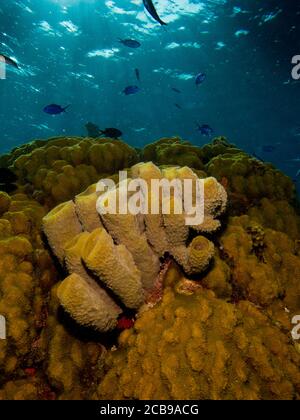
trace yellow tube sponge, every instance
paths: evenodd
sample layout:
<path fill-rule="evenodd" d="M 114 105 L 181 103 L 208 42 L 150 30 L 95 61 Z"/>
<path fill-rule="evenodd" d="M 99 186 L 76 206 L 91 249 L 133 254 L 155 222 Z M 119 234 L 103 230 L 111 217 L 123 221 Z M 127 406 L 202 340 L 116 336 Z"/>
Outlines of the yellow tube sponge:
<path fill-rule="evenodd" d="M 136 265 L 142 274 L 141 280 L 145 290 L 148 290 L 152 288 L 159 271 L 160 265 L 158 256 L 154 253 L 149 244 L 146 237 L 143 216 L 142 214 L 134 215 L 129 212 L 126 214 L 121 214 L 117 209 L 117 214 L 106 213 L 101 215 L 102 222 L 116 243 L 125 245 L 128 250 L 131 254 Z M 106 199 L 110 200 L 111 197 L 115 197 L 118 204 L 122 196 L 120 195 L 123 188 L 123 184 L 120 183 L 116 188 L 105 194 Z M 132 194 L 128 193 L 129 197 L 126 204 L 128 204 Z M 147 170 L 143 172 L 147 174 Z"/>
<path fill-rule="evenodd" d="M 125 245 L 132 256 L 135 264 L 142 274 L 142 278 L 141 279 L 143 286 L 146 290 L 150 289 L 153 285 L 160 268 L 159 257 L 155 255 L 148 242 L 145 233 L 140 230 L 139 217 L 130 214 L 124 215 L 114 215 L 106 214 L 101 216 L 105 226 L 117 243 Z"/>
<path fill-rule="evenodd" d="M 82 228 L 76 214 L 76 210 L 73 201 L 69 201 L 56 207 L 43 218 L 43 229 L 48 239 L 50 245 L 54 253 L 62 263 L 64 256 L 64 245 L 71 239 L 82 231 Z"/>
<path fill-rule="evenodd" d="M 67 269 L 70 273 L 74 273 L 80 275 L 84 279 L 90 278 L 82 262 L 82 258 L 81 257 L 85 246 L 89 237 L 89 232 L 82 232 L 73 238 L 65 244 L 65 264 Z"/>
<path fill-rule="evenodd" d="M 150 244 L 158 256 L 162 257 L 168 248 L 168 242 L 165 231 L 163 227 L 163 218 L 161 212 L 161 194 L 151 194 L 151 180 L 161 180 L 163 175 L 160 169 L 152 162 L 148 162 L 146 163 L 142 162 L 135 165 L 131 168 L 131 174 L 133 178 L 142 178 L 147 182 L 148 188 L 148 214 L 144 214 L 145 232 Z M 158 214 L 151 214 L 151 209 L 149 203 L 153 203 L 153 207 L 158 209 Z"/>
<path fill-rule="evenodd" d="M 198 176 L 188 167 L 181 168 L 176 166 L 160 169 L 151 162 L 136 164 L 130 171 L 132 177 L 120 182 L 101 196 L 101 202 L 97 202 L 98 194 L 94 185 L 75 197 L 75 203 L 68 202 L 51 211 L 44 221 L 44 230 L 51 246 L 60 247 L 58 251 L 54 250 L 65 264 L 70 274 L 76 274 L 89 283 L 93 273 L 99 280 L 99 284 L 109 289 L 129 309 L 139 309 L 152 296 L 159 294 L 157 290 L 162 278 L 160 258 L 172 256 L 188 275 L 200 274 L 207 269 L 214 254 L 214 245 L 201 235 L 191 240 L 183 200 L 184 194 L 177 194 L 177 180 L 181 188 L 184 180 L 192 180 L 192 185 L 198 181 Z M 201 182 L 207 185 L 207 208 L 212 222 L 225 210 L 226 194 L 213 177 Z M 140 205 L 137 215 L 129 206 L 133 203 L 139 206 L 142 198 L 147 199 L 149 214 L 144 214 L 144 208 Z M 165 181 L 157 186 L 158 190 L 153 191 L 149 188 L 154 180 Z M 153 208 L 149 208 L 152 199 L 156 199 L 157 213 L 153 213 Z M 57 236 L 53 239 L 50 227 L 56 229 Z M 127 213 L 123 214 L 119 204 L 125 205 Z M 135 189 L 129 188 L 136 179 Z M 126 201 L 121 203 L 121 192 Z M 140 179 L 146 181 L 142 187 L 140 183 Z M 101 213 L 99 218 L 97 211 Z M 69 313 L 73 313 L 69 307 Z"/>
<path fill-rule="evenodd" d="M 131 174 L 132 178 L 141 178 L 145 180 L 150 184 L 152 179 L 160 179 L 162 178 L 162 174 L 160 170 L 154 163 L 150 161 L 145 163 L 141 162 L 131 167 Z"/>
<path fill-rule="evenodd" d="M 217 230 L 221 225 L 220 221 L 216 219 L 225 212 L 227 205 L 227 195 L 226 191 L 222 185 L 213 177 L 203 179 L 204 185 L 204 222 L 198 225 L 194 225 L 193 228 L 198 232 L 211 233 Z"/>
<path fill-rule="evenodd" d="M 90 279 L 84 279 L 77 274 L 73 273 L 61 283 L 57 291 L 57 295 L 60 302 L 66 311 L 70 313 L 75 320 L 81 325 L 86 326 L 91 326 L 100 331 L 105 332 L 111 330 L 116 326 L 118 317 L 121 312 L 121 310 L 107 294 L 104 290 L 100 288 L 94 280 Z"/>
<path fill-rule="evenodd" d="M 93 273 L 101 278 L 102 282 L 116 294 L 124 303 L 129 308 L 137 308 L 142 304 L 144 296 L 141 280 L 141 273 L 137 268 L 130 253 L 124 245 L 115 245 L 110 235 L 104 229 L 100 228 L 95 230 L 90 234 L 82 253 L 82 257 L 86 265 Z"/>
<path fill-rule="evenodd" d="M 92 185 L 87 190 L 80 194 L 75 197 L 76 212 L 78 216 L 84 230 L 90 232 L 96 229 L 102 225 L 100 216 L 96 208 L 97 200 L 99 195 L 96 191 L 96 185 Z"/>
<path fill-rule="evenodd" d="M 189 274 L 193 274 L 200 273 L 206 269 L 214 255 L 214 246 L 212 242 L 202 236 L 196 236 L 192 241 L 188 247 L 187 251 L 188 257 L 187 261 L 187 265 L 184 267 L 186 272 Z"/>

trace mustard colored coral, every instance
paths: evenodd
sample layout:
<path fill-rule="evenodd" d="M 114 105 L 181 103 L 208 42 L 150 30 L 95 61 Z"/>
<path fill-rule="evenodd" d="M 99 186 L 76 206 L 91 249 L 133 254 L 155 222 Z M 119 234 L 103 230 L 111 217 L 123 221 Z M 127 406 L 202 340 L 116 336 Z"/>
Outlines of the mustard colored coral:
<path fill-rule="evenodd" d="M 171 269 L 166 280 L 167 285 L 161 303 L 150 310 L 141 314 L 133 329 L 123 332 L 120 337 L 120 348 L 115 352 L 111 352 L 107 359 L 108 371 L 100 384 L 94 397 L 98 399 L 179 399 L 195 400 L 208 399 L 298 399 L 300 390 L 300 375 L 299 368 L 300 356 L 292 345 L 288 336 L 275 325 L 252 303 L 245 301 L 235 305 L 217 298 L 213 292 L 198 287 L 191 295 L 176 291 L 176 283 L 181 280 L 175 269 Z"/>
<path fill-rule="evenodd" d="M 15 150 L 2 161 L 6 166 L 10 166 L 19 178 L 19 183 L 32 193 L 35 199 L 51 208 L 57 204 L 70 199 L 85 189 L 91 184 L 98 181 L 102 175 L 112 174 L 118 170 L 130 166 L 138 160 L 136 150 L 120 140 L 83 138 L 77 137 L 56 137 L 45 142 L 37 141 Z"/>
<path fill-rule="evenodd" d="M 18 176 L 15 193 L 0 192 L 0 315 L 5 317 L 7 340 L 0 339 L 0 400 L 111 399 L 300 399 L 300 342 L 292 331 L 294 317 L 300 314 L 300 216 L 293 182 L 273 166 L 247 154 L 221 137 L 200 148 L 178 138 L 164 138 L 138 151 L 118 140 L 62 137 L 22 145 L 0 159 L 0 166 L 12 169 Z M 163 214 L 161 195 L 150 195 L 159 214 L 101 216 L 97 210 L 98 199 L 110 197 L 96 190 L 100 178 L 109 178 L 118 183 L 118 169 L 128 169 L 129 181 L 143 178 L 150 188 L 152 180 L 189 180 L 193 188 L 191 203 L 195 203 L 195 186 L 198 179 L 202 182 L 204 198 L 204 221 L 187 226 L 184 215 L 175 214 L 174 208 L 179 204 L 174 194 L 170 194 L 170 214 Z M 120 184 L 109 194 L 120 194 Z M 131 191 L 127 198 L 137 200 Z"/>

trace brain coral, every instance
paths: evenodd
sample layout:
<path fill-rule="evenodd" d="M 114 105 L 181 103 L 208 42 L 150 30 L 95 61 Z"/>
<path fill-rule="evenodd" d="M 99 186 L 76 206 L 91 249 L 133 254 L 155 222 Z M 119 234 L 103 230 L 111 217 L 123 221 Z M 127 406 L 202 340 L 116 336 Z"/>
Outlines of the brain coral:
<path fill-rule="evenodd" d="M 8 160 L 10 167 L 17 175 L 19 179 L 19 183 L 26 186 L 26 192 L 33 194 L 33 197 L 43 204 L 47 204 L 50 207 L 69 199 L 86 188 L 92 183 L 97 181 L 100 175 L 114 174 L 117 170 L 133 165 L 137 160 L 137 155 L 136 150 L 119 140 L 82 138 L 70 137 L 51 138 L 46 142 L 36 142 L 26 149 L 26 154 L 14 151 Z M 25 148 L 21 146 L 21 151 Z"/>
<path fill-rule="evenodd" d="M 189 227 L 185 222 L 185 213 L 175 214 L 174 208 L 170 205 L 170 215 L 162 212 L 163 200 L 158 200 L 158 214 L 112 214 L 108 212 L 99 216 L 96 209 L 98 194 L 91 186 L 88 191 L 76 197 L 74 201 L 64 203 L 53 209 L 43 220 L 43 227 L 53 251 L 61 263 L 65 265 L 70 274 L 58 288 L 58 297 L 62 305 L 79 324 L 93 327 L 101 331 L 108 331 L 116 326 L 118 316 L 122 311 L 106 291 L 110 291 L 120 299 L 127 308 L 138 309 L 151 293 L 160 270 L 160 258 L 169 252 L 188 274 L 200 273 L 207 268 L 214 254 L 214 245 L 202 235 L 189 240 Z M 203 179 L 205 204 L 204 209 L 204 220 L 201 224 L 192 226 L 193 230 L 199 232 L 215 232 L 221 224 L 217 219 L 225 210 L 227 198 L 224 188 L 213 178 Z M 198 179 L 196 174 L 188 168 L 169 167 L 161 170 L 150 162 L 137 164 L 130 170 L 134 180 L 145 179 L 149 186 L 152 180 L 190 179 L 194 184 Z M 121 182 L 115 189 L 111 189 L 100 198 L 105 202 L 115 195 L 120 197 L 122 187 Z M 169 197 L 173 204 L 176 197 L 174 193 Z M 147 189 L 147 198 L 151 197 L 151 189 Z"/>
<path fill-rule="evenodd" d="M 174 268 L 169 271 L 166 280 L 166 287 L 162 301 L 150 310 L 142 313 L 131 330 L 124 331 L 120 337 L 120 346 L 117 351 L 111 352 L 107 360 L 107 373 L 93 397 L 97 399 L 251 399 L 298 399 L 300 395 L 300 374 L 299 369 L 300 357 L 288 336 L 252 303 L 244 301 L 234 305 L 216 297 L 212 291 L 206 290 L 199 286 L 192 292 L 186 293 L 187 282 Z"/>

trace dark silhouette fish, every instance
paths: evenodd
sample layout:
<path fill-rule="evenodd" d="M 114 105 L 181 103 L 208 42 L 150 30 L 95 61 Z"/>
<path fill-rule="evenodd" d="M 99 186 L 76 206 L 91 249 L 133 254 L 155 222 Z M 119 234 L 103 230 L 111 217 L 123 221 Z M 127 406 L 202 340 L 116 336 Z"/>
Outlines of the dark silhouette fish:
<path fill-rule="evenodd" d="M 211 136 L 213 134 L 213 130 L 209 125 L 205 124 L 204 123 L 201 127 L 198 123 L 197 125 L 198 127 L 198 131 L 202 134 L 200 135 L 207 136 Z"/>
<path fill-rule="evenodd" d="M 123 39 L 125 40 L 119 39 L 119 42 L 126 46 L 130 48 L 139 48 L 141 45 L 141 43 L 135 40 L 131 39 Z"/>
<path fill-rule="evenodd" d="M 19 69 L 19 67 L 17 63 L 12 59 L 9 57 L 5 55 L 0 53 L 0 60 L 1 62 L 1 57 L 2 57 L 7 65 L 10 65 L 18 69 Z"/>
<path fill-rule="evenodd" d="M 197 86 L 203 83 L 206 78 L 206 74 L 204 73 L 200 73 L 196 76 L 195 81 L 195 83 Z"/>
<path fill-rule="evenodd" d="M 178 89 L 174 87 L 170 88 L 175 92 L 177 93 L 181 93 L 182 92 Z"/>
<path fill-rule="evenodd" d="M 137 86 L 127 86 L 123 91 L 123 92 L 127 97 L 127 95 L 131 95 L 139 92 L 140 90 L 141 89 Z"/>
<path fill-rule="evenodd" d="M 144 6 L 151 16 L 158 22 L 162 25 L 167 25 L 166 23 L 161 20 L 158 14 L 152 1 L 153 0 L 143 0 L 143 2 Z"/>
<path fill-rule="evenodd" d="M 140 82 L 140 73 L 139 69 L 136 68 L 135 71 L 135 75 L 137 80 Z"/>
<path fill-rule="evenodd" d="M 88 136 L 94 138 L 96 138 L 100 136 L 100 130 L 98 126 L 91 122 L 87 122 L 89 123 L 85 124 L 85 127 L 88 133 Z"/>
<path fill-rule="evenodd" d="M 100 130 L 100 135 L 104 135 L 104 136 L 117 139 L 117 138 L 121 137 L 123 133 L 118 129 L 114 128 L 107 128 L 103 130 Z"/>
<path fill-rule="evenodd" d="M 66 111 L 67 108 L 71 106 L 72 105 L 69 105 L 65 107 L 64 108 L 59 105 L 55 104 L 52 104 L 48 105 L 42 110 L 46 113 L 52 115 L 57 115 L 62 113 Z"/>
<path fill-rule="evenodd" d="M 176 103 L 174 104 L 175 106 L 176 107 L 181 110 L 182 110 L 182 107 L 178 104 Z"/>

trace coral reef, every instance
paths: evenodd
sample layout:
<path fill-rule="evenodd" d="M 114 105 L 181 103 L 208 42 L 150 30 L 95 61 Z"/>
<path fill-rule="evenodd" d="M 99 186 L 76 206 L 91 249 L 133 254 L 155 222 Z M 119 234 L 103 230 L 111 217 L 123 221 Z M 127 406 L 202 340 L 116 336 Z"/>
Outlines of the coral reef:
<path fill-rule="evenodd" d="M 291 334 L 293 317 L 300 314 L 300 217 L 293 182 L 271 165 L 248 155 L 221 137 L 200 148 L 178 138 L 165 138 L 148 145 L 139 152 L 119 140 L 64 137 L 29 143 L 0 158 L 0 165 L 5 182 L 11 177 L 15 192 L 1 183 L 0 194 L 0 314 L 6 318 L 7 340 L 0 340 L 0 399 L 118 399 L 300 399 L 300 343 Z M 127 168 L 130 180 L 145 179 L 149 188 L 152 179 L 190 180 L 193 187 L 192 201 L 194 205 L 196 179 L 204 179 L 204 221 L 187 227 L 183 216 L 174 212 L 179 203 L 174 193 L 166 203 L 171 208 L 170 215 L 163 214 L 161 196 L 153 203 L 159 212 L 149 215 L 98 214 L 96 207 L 99 197 L 102 206 L 115 195 L 118 202 L 123 184 L 110 191 L 97 192 L 96 182 L 105 176 L 117 181 L 117 170 Z M 127 200 L 137 203 L 137 195 L 130 193 Z M 149 189 L 144 197 L 153 198 Z"/>
<path fill-rule="evenodd" d="M 1 210 L 2 216 L 0 220 L 0 314 L 6 318 L 7 340 L 0 340 L 0 400 L 7 399 L 54 399 L 59 392 L 59 398 L 83 398 L 90 390 L 92 375 L 103 354 L 103 347 L 95 343 L 78 340 L 61 325 L 57 315 L 59 302 L 52 290 L 59 276 L 50 254 L 44 246 L 41 234 L 41 223 L 46 211 L 39 203 L 20 193 L 9 196 L 0 192 Z"/>
<path fill-rule="evenodd" d="M 200 285 L 191 293 L 184 293 L 185 286 L 178 287 L 178 283 L 186 282 L 175 269 L 171 269 L 168 274 L 163 298 L 160 304 L 140 315 L 133 328 L 122 333 L 120 337 L 120 348 L 115 352 L 111 352 L 107 360 L 107 372 L 94 395 L 96 399 L 245 399 L 292 399 L 300 397 L 300 373 L 299 369 L 300 357 L 287 335 L 271 322 L 268 317 L 247 300 L 234 305 L 216 297 L 212 291 L 204 290 Z"/>
<path fill-rule="evenodd" d="M 283 233 L 268 229 L 263 228 L 254 222 L 247 216 L 233 217 L 229 223 L 220 241 L 223 254 L 231 268 L 232 280 L 232 285 L 237 289 L 241 299 L 246 299 L 262 307 L 271 307 L 275 302 L 279 303 L 283 311 L 285 307 L 290 312 L 291 316 L 295 315 L 300 308 L 300 260 L 297 254 L 296 242 Z"/>
<path fill-rule="evenodd" d="M 98 203 L 97 194 L 102 203 L 108 202 L 116 197 L 119 204 L 123 185 L 121 181 L 114 189 L 110 189 L 102 195 L 97 193 L 94 187 L 89 187 L 88 191 L 78 196 L 75 200 L 61 204 L 52 210 L 43 220 L 43 228 L 51 247 L 61 264 L 65 264 L 71 275 L 64 280 L 58 289 L 58 297 L 63 307 L 79 324 L 91 326 L 103 332 L 113 329 L 116 325 L 118 316 L 122 311 L 111 299 L 106 290 L 113 292 L 128 309 L 139 309 L 153 288 L 160 269 L 160 258 L 169 252 L 188 274 L 199 274 L 207 268 L 214 254 L 214 244 L 203 236 L 197 236 L 188 243 L 189 227 L 185 222 L 186 213 L 175 214 L 175 209 L 170 207 L 171 214 L 163 214 L 162 209 L 164 204 L 162 198 L 158 204 L 158 214 L 112 214 L 108 212 L 97 214 Z M 205 203 L 203 223 L 191 227 L 198 232 L 214 232 L 221 226 L 217 218 L 225 211 L 227 198 L 224 188 L 213 178 L 205 178 L 203 182 Z M 170 179 L 191 179 L 195 183 L 198 178 L 196 174 L 188 168 L 171 167 L 161 170 L 151 162 L 136 164 L 131 170 L 133 180 L 144 179 L 150 185 L 153 180 Z M 175 202 L 175 192 L 170 190 L 170 201 Z M 147 187 L 147 204 L 153 190 Z M 85 225 L 91 230 L 82 230 Z M 180 198 L 182 206 L 183 197 L 181 194 Z M 95 282 L 95 276 L 99 284 Z"/>
<path fill-rule="evenodd" d="M 296 195 L 296 189 L 291 179 L 278 170 L 271 164 L 260 160 L 253 156 L 249 155 L 228 142 L 226 138 L 220 137 L 202 147 L 197 147 L 183 141 L 179 138 L 164 138 L 154 143 L 147 145 L 143 150 L 142 156 L 144 160 L 151 160 L 160 165 L 172 164 L 194 168 L 200 177 L 213 176 L 222 184 L 228 193 L 230 214 L 236 216 L 248 214 L 259 223 L 272 229 L 282 231 L 295 239 L 300 237 L 300 224 L 299 211 L 295 211 Z"/>
<path fill-rule="evenodd" d="M 142 160 L 147 161 L 152 161 L 158 165 L 171 165 L 188 166 L 188 167 L 200 170 L 205 169 L 201 157 L 202 157 L 200 148 L 192 145 L 191 143 L 184 141 L 177 137 L 171 138 L 165 138 L 161 139 L 154 143 L 148 145 L 143 149 L 142 156 Z"/>
<path fill-rule="evenodd" d="M 90 138 L 63 137 L 54 138 L 42 143 L 38 141 L 26 147 L 21 147 L 22 153 L 18 150 L 13 151 L 11 156 L 6 160 L 10 167 L 18 176 L 19 183 L 23 185 L 27 193 L 32 193 L 33 197 L 50 208 L 57 204 L 67 200 L 84 190 L 101 176 L 112 174 L 119 170 L 132 165 L 137 161 L 137 154 L 135 150 L 120 140 L 105 139 L 97 140 Z"/>
<path fill-rule="evenodd" d="M 0 221 L 0 252 L 1 256 L 0 273 L 0 313 L 5 317 L 7 325 L 7 340 L 0 340 L 0 367 L 1 377 L 12 378 L 18 375 L 25 376 L 24 370 L 39 362 L 40 353 L 36 351 L 34 344 L 38 339 L 44 316 L 45 295 L 54 283 L 56 279 L 56 270 L 48 253 L 44 247 L 41 237 L 41 221 L 46 212 L 36 201 L 29 199 L 25 194 L 15 194 L 9 198 L 1 192 L 1 201 L 6 205 L 1 207 L 4 212 Z"/>
<path fill-rule="evenodd" d="M 92 336 L 84 333 L 80 334 L 74 329 L 70 320 L 66 319 L 64 314 L 60 314 L 57 294 L 58 284 L 51 289 L 50 302 L 48 309 L 49 314 L 46 325 L 41 334 L 39 346 L 43 349 L 44 354 L 43 371 L 46 377 L 46 387 L 44 381 L 41 387 L 39 399 L 88 399 L 92 391 L 96 388 L 97 382 L 97 378 L 102 376 L 103 358 L 105 354 L 105 348 L 99 342 L 99 337 Z"/>

